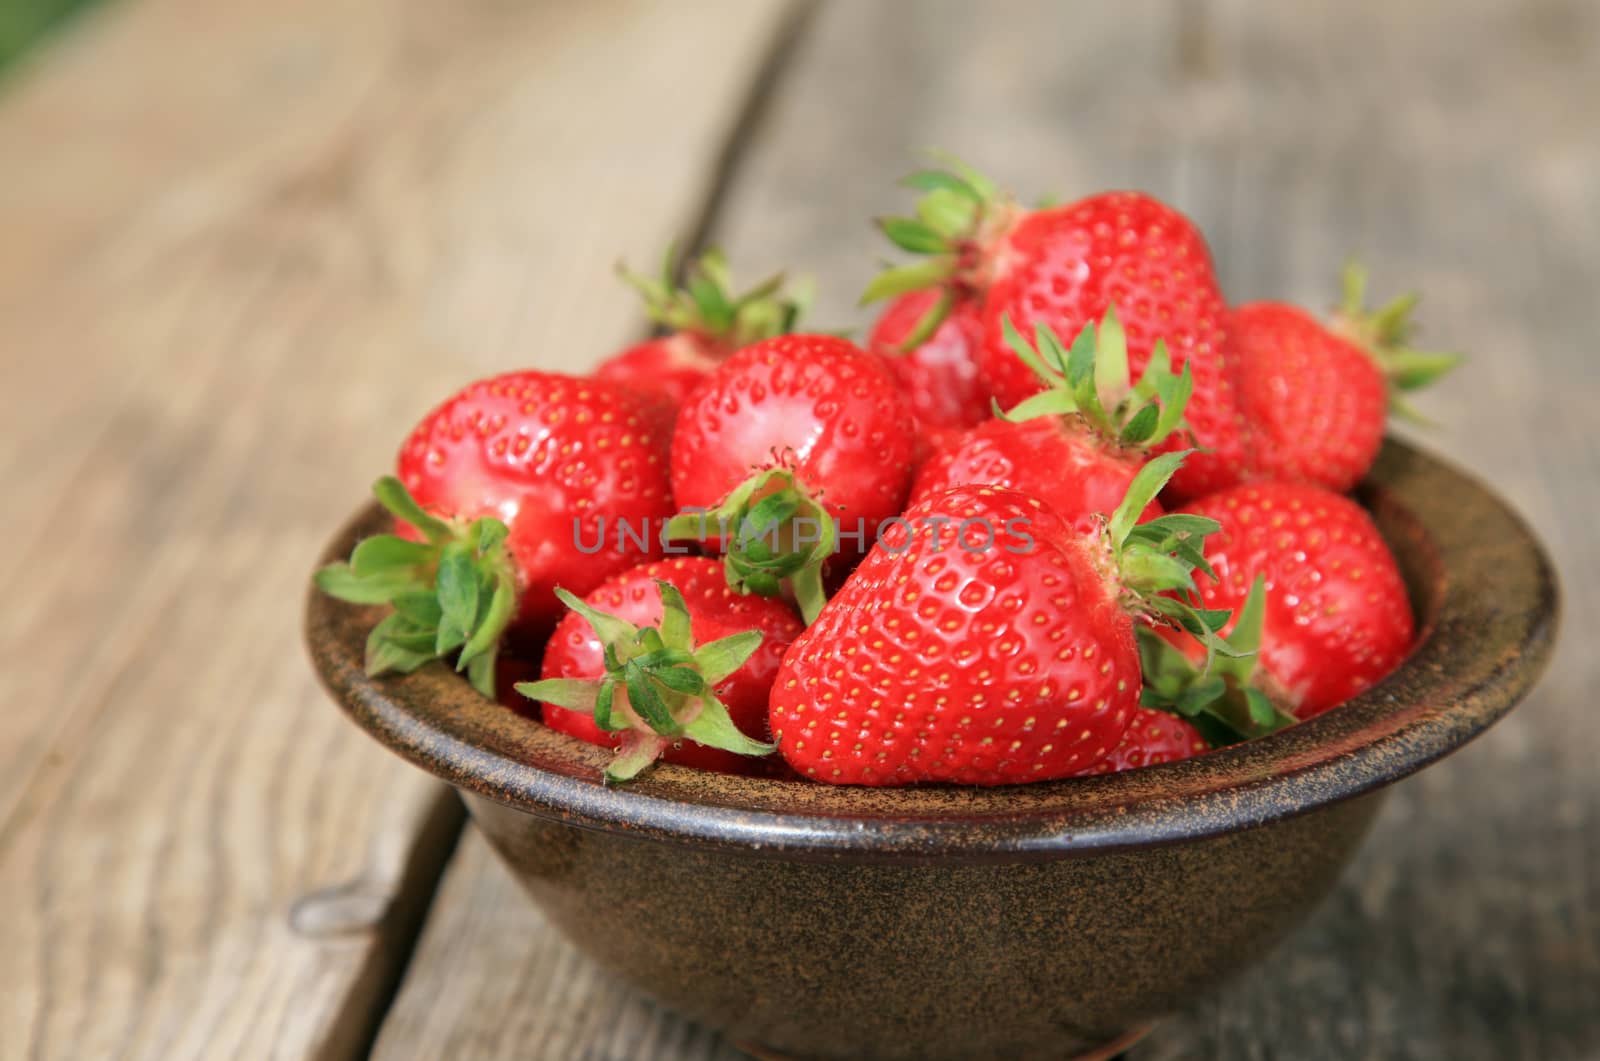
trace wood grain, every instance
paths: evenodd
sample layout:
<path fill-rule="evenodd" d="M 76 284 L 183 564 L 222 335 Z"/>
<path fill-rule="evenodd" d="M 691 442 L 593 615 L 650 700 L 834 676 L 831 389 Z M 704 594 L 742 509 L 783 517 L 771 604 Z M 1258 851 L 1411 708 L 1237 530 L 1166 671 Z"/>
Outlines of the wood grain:
<path fill-rule="evenodd" d="M 596 967 L 550 926 L 501 865 L 479 832 L 467 830 L 434 906 L 435 912 L 402 993 L 382 1028 L 374 1058 L 583 1058 L 587 1061 L 632 1061 L 643 1058 L 733 1061 L 744 1056 L 713 1034 L 660 1007 Z"/>
<path fill-rule="evenodd" d="M 360 1051 L 454 834 L 455 801 L 347 727 L 314 684 L 297 643 L 303 585 L 320 543 L 389 461 L 401 431 L 438 395 L 474 376 L 513 366 L 579 367 L 642 329 L 633 296 L 609 276 L 618 254 L 652 263 L 669 240 L 694 233 L 726 139 L 789 9 L 783 1 L 705 0 L 670 6 L 622 0 L 570 4 L 138 0 L 86 21 L 0 93 L 0 422 L 7 424 L 0 469 L 11 534 L 0 562 L 0 765 L 0 1057 L 348 1056 Z"/>
<path fill-rule="evenodd" d="M 1225 286 L 1236 301 L 1276 296 L 1324 306 L 1346 254 L 1367 259 L 1380 289 L 1422 288 L 1429 342 L 1471 350 L 1472 363 L 1422 402 L 1442 426 L 1421 436 L 1496 484 L 1542 529 L 1571 587 L 1565 647 L 1537 695 L 1485 740 L 1397 789 L 1371 843 L 1315 920 L 1245 979 L 1165 1024 L 1129 1055 L 1134 1061 L 1182 1059 L 1577 1059 L 1600 1055 L 1600 724 L 1591 705 L 1600 659 L 1581 645 L 1600 610 L 1579 588 L 1600 579 L 1600 549 L 1589 526 L 1600 512 L 1600 455 L 1591 430 L 1600 381 L 1590 363 L 1600 274 L 1600 139 L 1583 101 L 1600 96 L 1600 12 L 1578 0 L 1399 4 L 1377 0 L 1289 4 L 1008 1 L 1002 11 L 952 0 L 848 2 L 825 5 L 804 39 L 733 177 L 713 234 L 752 269 L 798 264 L 819 274 L 818 319 L 830 325 L 861 320 L 852 303 L 884 246 L 860 220 L 905 201 L 891 185 L 928 145 L 955 150 L 1029 195 L 1135 185 L 1171 199 L 1195 216 L 1210 236 Z M 379 1049 L 385 1059 L 431 1056 L 446 1044 L 457 1057 L 709 1058 L 726 1050 L 614 991 L 585 966 L 540 971 L 541 955 L 563 953 L 472 839 L 454 863 Z M 616 1016 L 579 1035 L 599 1005 Z M 1225 907 L 1226 895 L 1174 898 Z"/>

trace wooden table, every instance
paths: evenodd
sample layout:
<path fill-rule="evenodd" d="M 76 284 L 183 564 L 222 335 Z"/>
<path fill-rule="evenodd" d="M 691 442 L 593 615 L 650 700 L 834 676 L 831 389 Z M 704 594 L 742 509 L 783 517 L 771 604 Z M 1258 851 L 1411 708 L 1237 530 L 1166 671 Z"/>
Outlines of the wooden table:
<path fill-rule="evenodd" d="M 388 462 L 402 430 L 453 384 L 513 365 L 578 370 L 643 327 L 631 297 L 608 274 L 617 256 L 648 264 L 669 239 L 720 241 L 746 274 L 795 262 L 819 276 L 818 322 L 859 323 L 852 299 L 884 248 L 861 220 L 905 201 L 891 183 L 927 145 L 951 148 L 1031 195 L 1137 185 L 1174 200 L 1202 222 L 1231 295 L 1327 302 L 1342 258 L 1361 253 L 1383 289 L 1422 288 L 1430 342 L 1472 350 L 1472 364 L 1424 401 L 1441 426 L 1424 437 L 1494 481 L 1543 531 L 1570 588 L 1565 648 L 1537 695 L 1485 740 L 1398 789 L 1366 850 L 1321 913 L 1254 973 L 1164 1025 L 1129 1055 L 1135 1059 L 1600 1058 L 1600 721 L 1592 702 L 1600 658 L 1585 642 L 1600 616 L 1587 585 L 1600 579 L 1600 375 L 1595 352 L 1600 284 L 1600 9 L 1581 0 L 1279 4 L 688 0 L 679 3 L 363 0 L 120 0 L 0 84 L 0 475 L 9 531 L 0 570 L 0 1058 L 326 1057 L 735 1058 L 736 1051 L 599 974 L 555 937 L 499 870 L 447 792 L 357 734 L 316 688 L 297 642 L 301 588 L 318 544 Z"/>

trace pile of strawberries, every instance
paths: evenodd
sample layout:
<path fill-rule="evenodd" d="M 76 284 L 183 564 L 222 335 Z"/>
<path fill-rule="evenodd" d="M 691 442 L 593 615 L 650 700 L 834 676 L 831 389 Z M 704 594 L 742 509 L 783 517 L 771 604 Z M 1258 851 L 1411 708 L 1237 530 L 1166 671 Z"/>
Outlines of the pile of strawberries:
<path fill-rule="evenodd" d="M 1360 693 L 1397 666 L 1413 644 L 1413 619 L 1399 569 L 1368 515 L 1346 495 L 1373 463 L 1396 395 L 1441 375 L 1456 358 L 1408 348 L 1410 297 L 1366 313 L 1359 270 L 1347 272 L 1345 305 L 1329 324 L 1284 303 L 1226 304 L 1199 229 L 1176 209 L 1141 193 L 1111 193 L 1028 211 L 973 171 L 958 166 L 907 178 L 921 194 L 914 216 L 881 220 L 886 236 L 921 259 L 880 274 L 865 297 L 890 300 L 866 343 L 795 330 L 798 307 L 777 278 L 739 295 L 715 253 L 691 265 L 683 283 L 631 276 L 664 334 L 613 356 L 588 378 L 522 370 L 473 383 L 417 425 L 375 493 L 397 523 L 316 576 L 322 589 L 347 601 L 390 606 L 366 646 L 370 673 L 405 672 L 442 658 L 535 723 L 617 750 L 606 777 L 624 781 L 658 759 L 709 769 L 850 784 L 1008 784 L 1114 771 L 1185 758 L 1306 719 Z"/>

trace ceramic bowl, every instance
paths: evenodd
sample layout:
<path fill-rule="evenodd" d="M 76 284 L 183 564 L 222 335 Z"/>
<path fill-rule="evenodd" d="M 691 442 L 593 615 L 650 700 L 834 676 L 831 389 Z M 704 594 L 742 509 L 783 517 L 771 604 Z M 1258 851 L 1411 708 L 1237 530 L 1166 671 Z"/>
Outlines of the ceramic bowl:
<path fill-rule="evenodd" d="M 459 789 L 481 831 L 550 920 L 590 957 L 663 1002 L 764 1056 L 828 1059 L 1061 1059 L 1108 1056 L 1153 1021 L 1216 987 L 1283 937 L 1327 892 L 1367 831 L 1388 786 L 1460 747 L 1513 708 L 1544 668 L 1558 620 L 1558 587 L 1548 558 L 1522 521 L 1480 483 L 1437 459 L 1391 439 L 1359 495 L 1398 554 L 1422 629 L 1414 654 L 1389 678 L 1351 702 L 1274 736 L 1186 761 L 1113 775 L 1005 788 L 938 787 L 876 790 L 714 775 L 664 764 L 624 788 L 600 783 L 606 752 L 545 728 L 479 696 L 446 668 L 433 664 L 408 677 L 366 678 L 361 667 L 363 640 L 379 613 L 312 594 L 306 621 L 311 654 L 327 689 L 355 722 L 392 750 Z M 325 558 L 340 557 L 384 520 L 367 507 L 333 539 Z"/>

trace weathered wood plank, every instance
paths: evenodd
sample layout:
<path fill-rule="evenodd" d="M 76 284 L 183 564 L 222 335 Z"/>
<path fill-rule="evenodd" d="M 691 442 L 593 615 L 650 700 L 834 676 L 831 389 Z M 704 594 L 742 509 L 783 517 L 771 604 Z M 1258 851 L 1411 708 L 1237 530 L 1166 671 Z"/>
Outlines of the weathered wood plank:
<path fill-rule="evenodd" d="M 851 0 L 822 8 L 736 171 L 713 234 L 752 269 L 795 264 L 819 274 L 818 319 L 831 324 L 860 319 L 852 303 L 884 246 L 860 220 L 904 201 L 891 185 L 924 146 L 951 148 L 1029 194 L 1137 185 L 1177 201 L 1209 232 L 1226 287 L 1235 298 L 1284 297 L 1325 305 L 1345 254 L 1363 254 L 1384 290 L 1414 283 L 1427 292 L 1428 339 L 1475 351 L 1471 366 L 1423 401 L 1443 425 L 1424 440 L 1480 470 L 1542 527 L 1572 587 L 1600 580 L 1600 549 L 1587 525 L 1600 513 L 1600 459 L 1590 423 L 1600 381 L 1588 363 L 1600 266 L 1600 146 L 1578 101 L 1600 96 L 1600 13 L 1576 0 L 1521 5 L 1363 2 L 1068 5 L 1046 0 L 1013 0 L 1001 9 L 946 0 L 915 5 Z M 1372 841 L 1331 902 L 1293 940 L 1219 999 L 1200 1001 L 1130 1053 L 1134 1061 L 1199 1058 L 1550 1059 L 1600 1056 L 1600 854 L 1595 830 L 1600 818 L 1600 725 L 1589 705 L 1600 662 L 1576 644 L 1600 616 L 1591 594 L 1568 600 L 1570 638 L 1543 687 L 1525 708 L 1481 743 L 1398 789 Z M 563 954 L 473 840 L 457 859 L 380 1052 L 387 1058 L 421 1056 L 415 1038 L 474 1057 L 618 1057 L 608 1024 L 573 1038 L 598 1005 L 614 1007 L 635 1059 L 717 1056 L 715 1041 L 677 1042 L 678 1024 L 660 1016 L 667 1042 L 645 1040 L 649 1012 L 582 967 L 527 973 L 552 948 Z M 498 969 L 528 990 L 507 992 Z M 562 1045 L 539 1050 L 544 1028 Z"/>
<path fill-rule="evenodd" d="M 714 1035 L 661 1008 L 602 971 L 564 940 L 531 904 L 476 830 L 469 828 L 452 863 L 404 987 L 380 1034 L 373 1056 L 384 1061 L 407 1058 L 584 1058 L 588 1061 L 633 1061 L 644 1058 L 732 1061 L 745 1056 Z"/>
<path fill-rule="evenodd" d="M 319 546 L 432 397 L 467 378 L 509 366 L 575 367 L 641 329 L 633 297 L 608 276 L 617 254 L 643 261 L 696 227 L 719 154 L 787 8 L 781 1 L 704 0 L 671 7 L 631 0 L 562 4 L 140 0 L 87 23 L 0 95 L 0 364 L 1 478 L 12 528 L 0 573 L 7 605 L 0 623 L 0 899 L 13 914 L 0 922 L 0 1057 L 347 1056 L 358 1051 L 450 842 L 457 811 L 434 784 L 374 748 L 336 715 L 312 680 L 297 643 L 303 581 Z"/>

